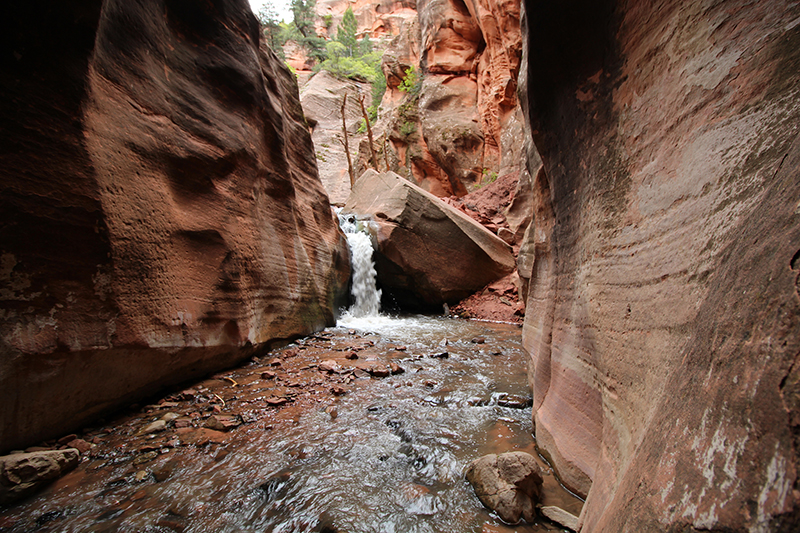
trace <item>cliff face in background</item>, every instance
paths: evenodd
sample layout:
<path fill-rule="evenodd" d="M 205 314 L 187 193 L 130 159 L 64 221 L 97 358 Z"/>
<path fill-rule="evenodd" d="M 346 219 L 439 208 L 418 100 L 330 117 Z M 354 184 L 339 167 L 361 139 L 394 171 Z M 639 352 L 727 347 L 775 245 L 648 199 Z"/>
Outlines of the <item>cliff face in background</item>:
<path fill-rule="evenodd" d="M 790 2 L 605 1 L 527 2 L 527 90 L 531 133 L 545 166 L 533 183 L 535 218 L 524 247 L 534 250 L 523 342 L 530 354 L 536 437 L 568 485 L 586 496 L 581 531 L 796 531 L 799 525 L 797 464 L 800 429 L 800 286 L 797 281 L 800 270 L 800 97 L 800 7 Z"/>
<path fill-rule="evenodd" d="M 2 181 L 0 185 L 0 439 L 3 451 L 64 432 L 115 406 L 171 384 L 238 362 L 272 340 L 307 334 L 334 322 L 335 301 L 348 282 L 348 252 L 317 175 L 314 154 L 291 73 L 268 51 L 259 48 L 259 28 L 245 0 L 220 0 L 202 3 L 168 0 L 138 4 L 117 0 L 99 2 L 50 2 L 36 8 L 21 4 L 6 12 L 2 64 Z"/>

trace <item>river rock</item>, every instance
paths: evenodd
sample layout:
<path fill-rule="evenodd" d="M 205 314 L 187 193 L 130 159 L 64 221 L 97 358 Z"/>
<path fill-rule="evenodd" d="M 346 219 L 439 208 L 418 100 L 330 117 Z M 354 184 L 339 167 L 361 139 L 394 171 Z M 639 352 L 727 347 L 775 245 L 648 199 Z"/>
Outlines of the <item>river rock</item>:
<path fill-rule="evenodd" d="M 69 448 L 61 450 L 42 451 L 29 453 L 20 453 L 0 457 L 0 505 L 7 505 L 32 494 L 44 485 L 50 482 L 76 467 L 79 463 L 80 453 L 77 449 Z"/>
<path fill-rule="evenodd" d="M 475 460 L 470 464 L 466 472 L 466 476 L 482 503 L 497 513 L 503 521 L 514 524 L 523 519 L 532 524 L 535 517 L 535 507 L 539 500 L 543 480 L 540 468 L 533 456 L 524 452 L 509 452 L 500 455 L 490 454 Z"/>
<path fill-rule="evenodd" d="M 553 506 L 542 506 L 540 509 L 541 514 L 550 520 L 565 527 L 566 528 L 576 532 L 579 530 L 579 518 L 565 510 L 559 507 Z"/>
<path fill-rule="evenodd" d="M 536 439 L 566 485 L 585 495 L 581 533 L 628 531 L 797 531 L 800 520 L 799 464 L 800 434 L 800 190 L 800 6 L 791 0 L 710 2 L 667 0 L 654 2 L 528 2 L 526 87 L 530 132 L 545 167 L 533 180 L 535 218 L 528 236 L 533 257 L 522 343 L 529 354 Z"/>
<path fill-rule="evenodd" d="M 191 5 L 184 2 L 137 3 L 120 0 L 49 3 L 44 17 L 41 6 L 20 2 L 4 11 L 6 50 L 18 52 L 0 66 L 0 106 L 3 179 L 0 200 L 0 335 L 4 362 L 0 371 L 0 406 L 16 406 L 0 416 L 0 452 L 61 435 L 95 417 L 168 386 L 245 360 L 271 340 L 299 337 L 333 324 L 347 286 L 349 253 L 318 177 L 313 146 L 301 109 L 295 77 L 260 41 L 259 25 L 246 1 L 214 0 Z"/>
<path fill-rule="evenodd" d="M 378 283 L 402 306 L 435 308 L 440 310 L 443 303 L 454 303 L 512 271 L 515 263 L 509 246 L 472 219 L 393 172 L 379 173 L 369 169 L 357 181 L 345 207 L 346 212 L 372 216 L 378 227 L 376 234 L 377 243 L 376 266 Z"/>

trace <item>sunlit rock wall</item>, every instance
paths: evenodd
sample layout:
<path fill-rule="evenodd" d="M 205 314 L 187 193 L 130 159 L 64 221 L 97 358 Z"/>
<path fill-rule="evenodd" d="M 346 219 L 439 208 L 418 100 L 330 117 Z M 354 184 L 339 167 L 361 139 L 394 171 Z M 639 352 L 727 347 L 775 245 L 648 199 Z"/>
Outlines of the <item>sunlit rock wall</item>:
<path fill-rule="evenodd" d="M 101 2 L 45 2 L 41 5 L 18 4 L 4 13 L 0 114 L 3 150 L 0 156 L 0 337 L 0 447 L 2 451 L 64 432 L 107 410 L 170 384 L 240 361 L 273 340 L 306 334 L 333 322 L 337 296 L 346 285 L 349 266 L 345 241 L 335 222 L 317 174 L 314 155 L 292 75 L 272 54 L 259 47 L 259 28 L 245 0 L 127 2 L 108 0 Z"/>
<path fill-rule="evenodd" d="M 536 437 L 568 486 L 587 496 L 580 531 L 797 531 L 798 523 L 797 459 L 800 430 L 800 305 L 798 280 L 800 263 L 800 6 L 794 2 L 609 1 L 527 2 L 527 88 L 530 128 L 546 170 L 534 178 L 535 218 L 527 245 L 535 250 L 523 342 L 530 354 Z"/>

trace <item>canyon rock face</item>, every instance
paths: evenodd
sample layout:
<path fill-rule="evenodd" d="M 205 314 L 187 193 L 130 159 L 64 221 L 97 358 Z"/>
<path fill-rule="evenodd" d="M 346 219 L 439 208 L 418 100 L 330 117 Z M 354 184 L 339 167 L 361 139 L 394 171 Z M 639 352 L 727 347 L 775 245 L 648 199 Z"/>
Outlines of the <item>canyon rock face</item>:
<path fill-rule="evenodd" d="M 392 172 L 379 174 L 370 169 L 358 179 L 345 206 L 345 212 L 371 216 L 376 225 L 377 252 L 375 256 L 377 279 L 386 296 L 404 308 L 425 308 L 439 310 L 444 303 L 453 304 L 514 270 L 514 259 L 509 246 L 474 220 L 407 180 Z"/>
<path fill-rule="evenodd" d="M 534 221 L 527 233 L 525 274 L 530 282 L 523 341 L 530 354 L 536 439 L 567 485 L 587 497 L 580 519 L 582 533 L 601 531 L 796 531 L 800 525 L 800 496 L 797 471 L 800 440 L 800 143 L 800 9 L 795 2 L 608 1 L 527 2 L 527 97 L 531 134 L 545 166 L 533 179 Z"/>
<path fill-rule="evenodd" d="M 63 433 L 112 408 L 174 383 L 241 361 L 273 340 L 303 335 L 331 324 L 349 274 L 348 252 L 317 175 L 314 155 L 292 74 L 259 42 L 259 28 L 245 0 L 219 0 L 200 4 L 175 0 L 139 3 L 107 0 L 92 2 L 50 2 L 45 12 L 23 3 L 7 10 L 2 34 L 9 42 L 2 57 L 2 179 L 0 198 L 0 446 L 5 450 Z"/>
<path fill-rule="evenodd" d="M 354 167 L 356 163 L 354 150 L 366 135 L 358 129 L 363 117 L 358 99 L 363 96 L 368 106 L 371 92 L 369 84 L 339 79 L 326 71 L 321 71 L 316 74 L 303 86 L 300 96 L 302 107 L 307 121 L 312 128 L 312 137 L 320 177 L 332 203 L 342 205 L 346 200 L 350 192 L 350 180 L 346 155 L 344 150 L 341 111 L 344 95 L 347 95 L 345 114 L 349 147 Z"/>
<path fill-rule="evenodd" d="M 316 30 L 319 35 L 335 36 L 338 27 L 347 8 L 351 7 L 356 18 L 359 34 L 379 38 L 397 35 L 401 30 L 404 24 L 417 18 L 416 0 L 317 0 L 315 10 L 317 15 Z"/>

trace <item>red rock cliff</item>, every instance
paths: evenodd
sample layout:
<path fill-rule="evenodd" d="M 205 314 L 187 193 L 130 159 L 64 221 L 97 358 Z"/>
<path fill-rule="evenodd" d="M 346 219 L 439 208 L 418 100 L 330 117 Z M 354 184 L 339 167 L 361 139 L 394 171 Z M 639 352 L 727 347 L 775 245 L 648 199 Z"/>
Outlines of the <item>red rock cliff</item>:
<path fill-rule="evenodd" d="M 291 73 L 259 45 L 258 25 L 244 0 L 130 2 L 109 0 L 93 2 L 48 2 L 36 7 L 21 3 L 5 12 L 0 105 L 3 180 L 0 184 L 0 446 L 4 450 L 64 432 L 113 407 L 162 387 L 240 361 L 271 340 L 306 334 L 333 322 L 334 301 L 347 281 L 347 251 L 318 178 L 314 155 Z"/>
<path fill-rule="evenodd" d="M 797 471 L 800 428 L 800 284 L 800 138 L 800 7 L 794 2 L 610 1 L 527 2 L 527 87 L 530 127 L 545 168 L 534 180 L 535 218 L 527 245 L 535 251 L 523 341 L 530 354 L 536 437 L 568 485 L 586 496 L 581 531 L 798 531 L 800 512 Z"/>

